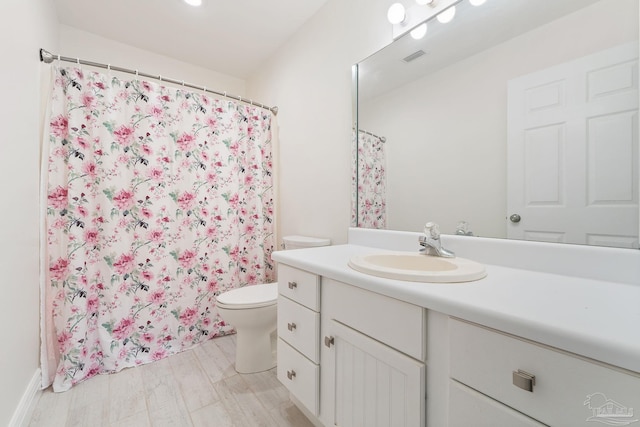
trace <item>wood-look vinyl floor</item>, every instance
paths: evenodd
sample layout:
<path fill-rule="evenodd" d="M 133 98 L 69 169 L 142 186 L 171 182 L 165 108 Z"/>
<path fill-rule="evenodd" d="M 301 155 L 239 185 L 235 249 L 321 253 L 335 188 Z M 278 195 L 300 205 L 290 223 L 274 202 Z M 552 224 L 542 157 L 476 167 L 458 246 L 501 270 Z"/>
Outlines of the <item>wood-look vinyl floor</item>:
<path fill-rule="evenodd" d="M 125 369 L 118 373 L 94 377 L 62 393 L 54 393 L 49 389 L 39 392 L 26 425 L 32 427 L 96 427 L 100 426 L 119 427 L 169 426 L 254 427 L 313 427 L 309 421 L 289 399 L 288 390 L 276 379 L 276 369 L 254 374 L 238 374 L 234 369 L 235 335 L 212 339 L 192 349 L 153 363 L 134 368 Z"/>

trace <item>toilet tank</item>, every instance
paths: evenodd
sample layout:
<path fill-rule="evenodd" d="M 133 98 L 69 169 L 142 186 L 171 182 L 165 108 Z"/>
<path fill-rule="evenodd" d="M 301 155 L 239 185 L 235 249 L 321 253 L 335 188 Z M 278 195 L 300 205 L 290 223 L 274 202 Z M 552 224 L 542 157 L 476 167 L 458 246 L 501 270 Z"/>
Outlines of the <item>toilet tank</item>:
<path fill-rule="evenodd" d="M 284 247 L 285 250 L 307 248 L 319 247 L 324 246 L 328 246 L 331 244 L 331 240 L 327 239 L 295 235 L 283 237 Z"/>

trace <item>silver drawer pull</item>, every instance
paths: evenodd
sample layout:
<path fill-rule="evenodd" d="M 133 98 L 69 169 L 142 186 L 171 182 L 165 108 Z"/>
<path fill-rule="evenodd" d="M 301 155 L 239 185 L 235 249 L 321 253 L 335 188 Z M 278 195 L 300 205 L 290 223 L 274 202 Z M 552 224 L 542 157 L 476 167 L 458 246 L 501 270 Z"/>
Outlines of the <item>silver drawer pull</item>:
<path fill-rule="evenodd" d="M 535 376 L 525 371 L 518 369 L 517 371 L 513 371 L 513 384 L 518 387 L 526 391 L 533 392 L 533 388 L 535 384 Z"/>
<path fill-rule="evenodd" d="M 297 328 L 297 325 L 294 323 L 288 323 L 287 326 L 288 330 L 292 332 L 293 331 Z"/>
<path fill-rule="evenodd" d="M 296 372 L 294 370 L 288 371 L 287 372 L 287 378 L 290 380 L 294 380 L 292 379 L 296 377 Z"/>
<path fill-rule="evenodd" d="M 293 289 L 297 288 L 297 283 L 295 281 L 292 281 L 288 282 L 288 287 L 293 290 Z"/>
<path fill-rule="evenodd" d="M 330 348 L 334 343 L 334 337 L 326 336 L 325 336 L 324 340 L 325 346 L 329 347 Z"/>

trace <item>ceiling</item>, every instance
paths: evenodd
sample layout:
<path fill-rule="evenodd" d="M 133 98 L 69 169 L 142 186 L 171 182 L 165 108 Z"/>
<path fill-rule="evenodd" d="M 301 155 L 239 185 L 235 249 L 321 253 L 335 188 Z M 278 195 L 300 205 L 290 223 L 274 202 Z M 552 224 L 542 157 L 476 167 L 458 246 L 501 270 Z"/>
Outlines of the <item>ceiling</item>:
<path fill-rule="evenodd" d="M 126 44 L 239 78 L 246 78 L 255 70 L 328 1 L 326 0 L 204 0 L 201 7 L 192 7 L 179 0 L 54 0 L 60 23 Z"/>
<path fill-rule="evenodd" d="M 540 7 L 540 0 L 492 0 L 479 7 L 473 7 L 466 1 L 458 4 L 455 19 L 447 24 L 440 24 L 434 19 L 429 22 L 427 36 L 421 40 L 415 40 L 407 34 L 359 64 L 359 79 L 358 96 L 360 100 L 372 99 L 409 82 L 439 70 L 449 65 L 555 20 L 601 0 L 554 0 Z M 414 61 L 406 62 L 402 60 L 421 50 L 425 53 Z"/>

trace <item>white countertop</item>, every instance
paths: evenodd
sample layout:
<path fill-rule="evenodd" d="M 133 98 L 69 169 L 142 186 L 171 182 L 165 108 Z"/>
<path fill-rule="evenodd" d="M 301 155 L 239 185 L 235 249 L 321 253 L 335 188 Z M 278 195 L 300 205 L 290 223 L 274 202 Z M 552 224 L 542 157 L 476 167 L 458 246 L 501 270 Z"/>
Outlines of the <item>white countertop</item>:
<path fill-rule="evenodd" d="M 409 282 L 379 278 L 358 272 L 348 267 L 347 263 L 351 256 L 385 251 L 371 247 L 348 244 L 308 249 L 275 252 L 272 258 L 278 262 L 449 315 L 454 316 L 583 356 L 640 373 L 640 286 L 519 269 L 490 264 L 485 264 L 489 276 L 476 282 L 439 284 Z"/>

